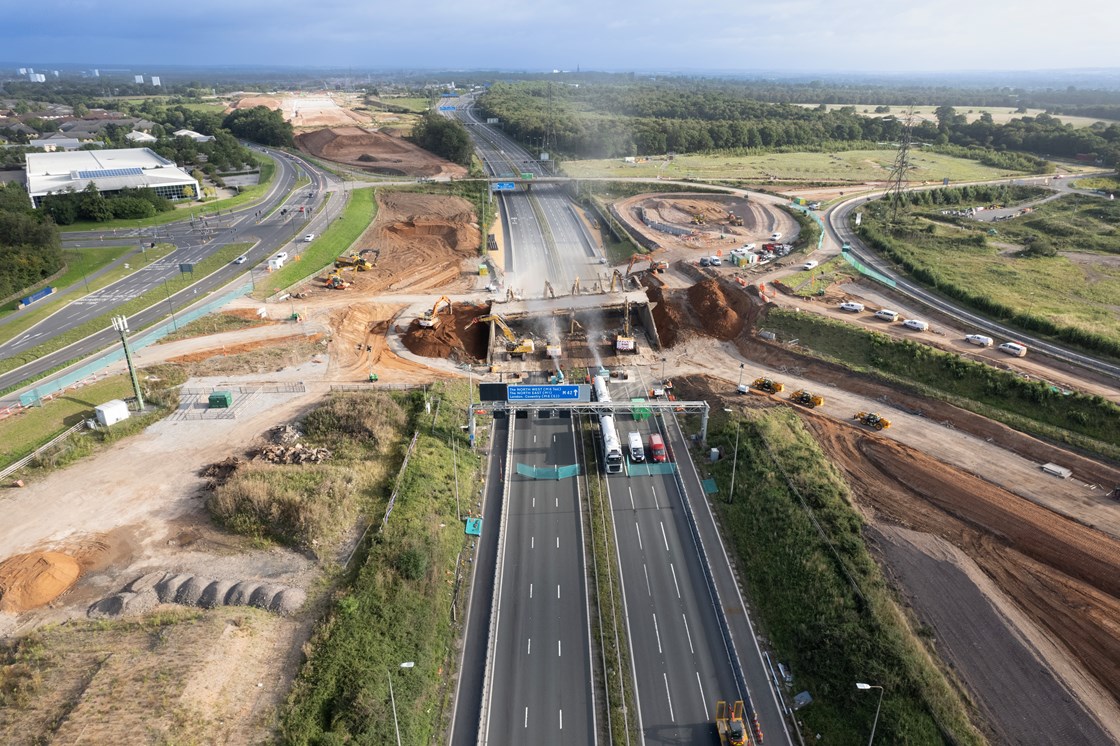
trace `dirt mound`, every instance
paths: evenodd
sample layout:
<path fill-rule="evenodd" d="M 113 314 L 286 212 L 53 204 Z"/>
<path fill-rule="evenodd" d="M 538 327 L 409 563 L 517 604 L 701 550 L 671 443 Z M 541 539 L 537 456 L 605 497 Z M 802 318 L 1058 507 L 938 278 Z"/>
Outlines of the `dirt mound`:
<path fill-rule="evenodd" d="M 387 134 L 354 126 L 329 128 L 303 133 L 296 136 L 297 146 L 302 150 L 318 157 L 352 166 L 375 173 L 389 175 L 427 177 L 446 175 L 459 177 L 467 175 L 465 169 L 430 153 L 403 139 Z"/>
<path fill-rule="evenodd" d="M 415 319 L 401 339 L 406 347 L 415 354 L 426 357 L 450 359 L 461 362 L 486 360 L 488 338 L 488 327 L 485 323 L 469 326 L 474 319 L 488 311 L 484 306 L 464 306 L 455 307 L 450 319 L 446 316 L 442 316 L 442 321 L 436 328 L 424 328 Z"/>
<path fill-rule="evenodd" d="M 219 462 L 209 464 L 200 471 L 200 475 L 208 480 L 205 486 L 207 490 L 214 490 L 228 481 L 245 462 L 241 459 L 235 456 L 231 456 Z"/>
<path fill-rule="evenodd" d="M 679 334 L 690 326 L 684 311 L 678 306 L 676 302 L 667 298 L 665 290 L 657 281 L 648 278 L 645 282 L 649 299 L 654 303 L 652 312 L 658 335 L 663 347 L 672 347 L 677 341 Z"/>
<path fill-rule="evenodd" d="M 690 303 L 700 319 L 704 332 L 720 340 L 729 340 L 739 336 L 745 326 L 745 317 L 736 310 L 719 282 L 713 279 L 708 279 L 693 285 L 687 292 Z"/>
<path fill-rule="evenodd" d="M 77 580 L 80 574 L 80 565 L 72 556 L 57 552 L 32 552 L 11 557 L 0 564 L 0 611 L 18 613 L 48 604 L 71 587 Z"/>

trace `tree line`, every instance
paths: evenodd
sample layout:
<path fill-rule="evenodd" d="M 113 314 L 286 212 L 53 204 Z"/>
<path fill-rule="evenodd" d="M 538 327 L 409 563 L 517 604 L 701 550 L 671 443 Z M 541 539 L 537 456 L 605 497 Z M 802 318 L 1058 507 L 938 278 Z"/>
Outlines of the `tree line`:
<path fill-rule="evenodd" d="M 0 298 L 6 298 L 42 281 L 59 271 L 63 266 L 60 237 L 56 225 L 45 215 L 33 209 L 26 191 L 22 185 L 14 183 L 0 184 Z"/>
<path fill-rule="evenodd" d="M 442 116 L 434 112 L 426 112 L 413 128 L 410 139 L 419 146 L 450 161 L 469 168 L 473 151 L 473 145 L 466 129 L 458 119 Z"/>

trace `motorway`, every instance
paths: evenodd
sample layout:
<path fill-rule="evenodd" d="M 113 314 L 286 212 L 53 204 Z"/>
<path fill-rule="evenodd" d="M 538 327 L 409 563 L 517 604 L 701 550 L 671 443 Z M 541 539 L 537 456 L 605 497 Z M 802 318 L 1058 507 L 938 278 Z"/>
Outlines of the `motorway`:
<path fill-rule="evenodd" d="M 205 219 L 175 223 L 153 229 L 100 232 L 80 232 L 63 234 L 67 246 L 102 245 L 102 237 L 110 244 L 127 240 L 138 245 L 153 240 L 173 243 L 177 248 L 167 256 L 104 288 L 78 298 L 15 338 L 0 345 L 0 357 L 9 357 L 20 354 L 94 318 L 110 313 L 119 305 L 161 286 L 165 280 L 178 276 L 180 264 L 198 262 L 229 243 L 246 242 L 252 244 L 245 265 L 230 264 L 171 297 L 171 306 L 177 309 L 191 305 L 202 296 L 246 273 L 304 231 L 326 223 L 330 216 L 320 213 L 306 223 L 297 216 L 302 205 L 309 217 L 322 201 L 330 185 L 325 175 L 301 160 L 285 154 L 271 153 L 277 165 L 272 186 L 263 201 Z M 60 350 L 43 356 L 19 368 L 0 375 L 0 389 L 5 389 L 72 360 L 84 357 L 107 347 L 116 339 L 116 332 L 108 324 L 104 329 Z M 130 328 L 138 330 L 166 316 L 170 307 L 165 303 L 159 303 L 129 317 Z M 311 177 L 311 183 L 293 192 L 294 183 L 302 172 Z M 275 209 L 276 213 L 258 222 L 257 212 L 264 216 Z M 328 203 L 333 214 L 341 209 L 341 205 Z M 278 210 L 287 207 L 290 215 L 281 218 Z"/>

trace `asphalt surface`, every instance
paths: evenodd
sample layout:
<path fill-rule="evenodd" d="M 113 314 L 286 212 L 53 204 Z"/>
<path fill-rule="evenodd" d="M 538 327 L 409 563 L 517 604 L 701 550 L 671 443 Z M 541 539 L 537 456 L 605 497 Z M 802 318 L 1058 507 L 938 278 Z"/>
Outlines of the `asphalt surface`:
<path fill-rule="evenodd" d="M 155 228 L 64 234 L 67 244 L 91 245 L 104 237 L 109 244 L 127 239 L 140 244 L 153 241 L 174 243 L 177 247 L 171 254 L 98 291 L 76 299 L 25 332 L 0 345 L 0 358 L 20 354 L 96 317 L 113 312 L 116 307 L 153 289 L 179 274 L 179 264 L 197 262 L 230 243 L 250 242 L 246 264 L 230 264 L 171 297 L 169 302 L 159 303 L 127 318 L 132 329 L 137 331 L 167 316 L 173 307 L 177 312 L 242 275 L 249 281 L 249 270 L 307 232 L 317 232 L 341 210 L 340 200 L 332 200 L 327 211 L 308 220 L 299 217 L 298 208 L 304 206 L 309 217 L 331 186 L 324 174 L 305 162 L 289 155 L 269 151 L 278 163 L 273 186 L 263 202 L 201 220 L 185 221 Z M 0 376 L 0 389 L 17 385 L 46 371 L 103 349 L 117 340 L 117 333 L 107 324 L 106 328 L 82 340 Z M 292 191 L 300 172 L 310 175 L 311 183 Z M 278 213 L 285 206 L 290 211 L 286 217 Z"/>

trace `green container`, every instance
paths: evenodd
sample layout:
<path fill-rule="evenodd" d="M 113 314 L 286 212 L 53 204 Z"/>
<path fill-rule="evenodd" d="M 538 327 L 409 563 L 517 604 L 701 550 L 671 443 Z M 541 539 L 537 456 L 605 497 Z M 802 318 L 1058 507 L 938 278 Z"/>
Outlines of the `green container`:
<path fill-rule="evenodd" d="M 232 392 L 228 391 L 214 391 L 209 396 L 208 403 L 210 408 L 228 408 L 232 406 L 233 398 Z"/>

